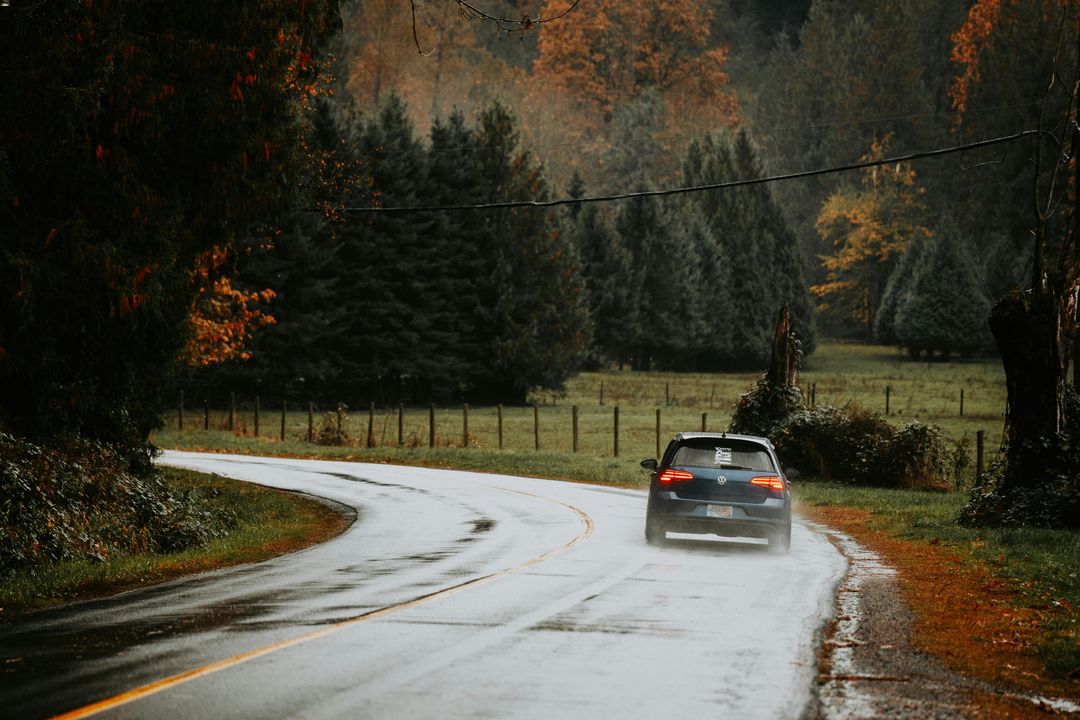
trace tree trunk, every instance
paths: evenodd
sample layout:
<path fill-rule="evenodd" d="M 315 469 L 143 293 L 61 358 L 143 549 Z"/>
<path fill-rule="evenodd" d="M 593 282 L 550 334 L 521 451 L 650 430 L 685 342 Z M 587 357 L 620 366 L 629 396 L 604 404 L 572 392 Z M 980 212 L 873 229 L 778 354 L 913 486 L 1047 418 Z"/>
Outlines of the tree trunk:
<path fill-rule="evenodd" d="M 788 307 L 785 303 L 780 312 L 774 334 L 771 352 L 770 363 L 766 378 L 767 382 L 776 387 L 790 387 L 796 385 L 796 379 L 798 359 L 798 344 L 795 337 Z"/>
<path fill-rule="evenodd" d="M 1000 351 L 1005 374 L 1008 400 L 1006 418 L 1005 441 L 1011 450 L 1025 442 L 1056 433 L 1063 429 L 1065 408 L 1064 389 L 1065 369 L 1060 344 L 1058 303 L 1046 289 L 1040 292 L 1012 293 L 998 301 L 991 313 L 990 328 Z"/>

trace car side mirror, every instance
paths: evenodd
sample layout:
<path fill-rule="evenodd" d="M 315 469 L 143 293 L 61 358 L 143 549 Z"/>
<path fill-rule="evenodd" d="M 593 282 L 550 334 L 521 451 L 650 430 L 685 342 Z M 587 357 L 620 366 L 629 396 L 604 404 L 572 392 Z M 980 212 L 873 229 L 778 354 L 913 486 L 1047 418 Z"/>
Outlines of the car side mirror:
<path fill-rule="evenodd" d="M 799 479 L 800 475 L 799 471 L 794 468 L 785 468 L 784 473 L 787 478 L 789 482 L 794 481 Z"/>
<path fill-rule="evenodd" d="M 649 458 L 640 462 L 640 466 L 644 469 L 651 472 L 656 470 L 658 463 L 656 459 Z"/>

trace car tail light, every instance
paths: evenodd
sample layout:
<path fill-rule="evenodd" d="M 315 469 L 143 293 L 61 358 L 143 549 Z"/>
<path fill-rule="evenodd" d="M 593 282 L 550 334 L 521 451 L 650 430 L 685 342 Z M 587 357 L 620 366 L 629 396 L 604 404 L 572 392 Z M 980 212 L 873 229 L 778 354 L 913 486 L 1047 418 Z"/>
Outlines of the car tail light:
<path fill-rule="evenodd" d="M 661 472 L 657 478 L 658 482 L 662 484 L 672 484 L 693 481 L 693 475 L 689 472 L 671 469 L 669 468 Z"/>
<path fill-rule="evenodd" d="M 785 487 L 784 481 L 778 476 L 758 476 L 751 479 L 750 484 L 772 490 L 783 491 Z"/>

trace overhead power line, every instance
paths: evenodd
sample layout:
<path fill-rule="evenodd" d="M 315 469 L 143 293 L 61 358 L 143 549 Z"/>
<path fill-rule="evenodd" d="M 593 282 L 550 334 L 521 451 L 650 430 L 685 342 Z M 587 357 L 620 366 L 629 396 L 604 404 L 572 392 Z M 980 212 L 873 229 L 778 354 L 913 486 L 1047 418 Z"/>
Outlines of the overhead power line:
<path fill-rule="evenodd" d="M 1026 130 L 1011 135 L 933 150 L 916 152 L 900 156 L 859 162 L 826 168 L 702 185 L 575 198 L 563 198 L 551 200 L 525 200 L 477 204 L 383 207 L 379 206 L 345 207 L 344 211 L 352 213 L 404 213 L 470 211 L 523 208 L 549 208 L 567 205 L 611 202 L 622 200 L 670 196 L 809 178 L 818 176 L 937 157 L 999 145 L 1047 133 L 1039 130 Z"/>

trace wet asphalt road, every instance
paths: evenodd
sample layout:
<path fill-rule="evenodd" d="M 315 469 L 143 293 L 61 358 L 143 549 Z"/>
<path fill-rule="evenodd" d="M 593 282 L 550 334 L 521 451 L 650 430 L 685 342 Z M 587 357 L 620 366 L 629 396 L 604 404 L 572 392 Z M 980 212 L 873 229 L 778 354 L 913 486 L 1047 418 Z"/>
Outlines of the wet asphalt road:
<path fill-rule="evenodd" d="M 0 627 L 0 716 L 48 717 L 106 700 L 101 717 L 166 718 L 672 717 L 797 718 L 808 708 L 816 675 L 814 633 L 831 613 L 835 588 L 846 563 L 824 536 L 796 523 L 790 555 L 769 555 L 766 546 L 750 542 L 678 541 L 652 548 L 642 538 L 645 497 L 641 492 L 505 476 L 388 466 L 169 452 L 162 461 L 321 496 L 355 510 L 359 518 L 344 534 L 322 545 L 272 561 L 210 573 L 101 601 L 52 610 Z"/>

